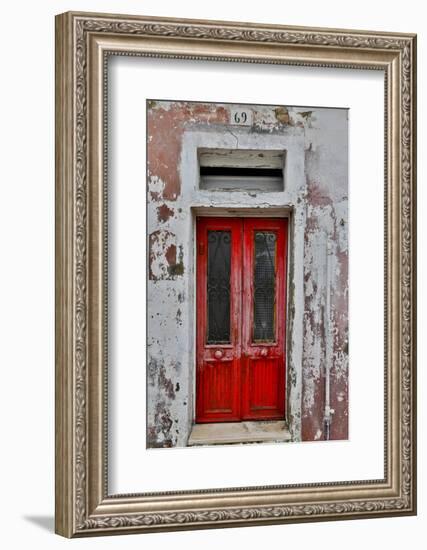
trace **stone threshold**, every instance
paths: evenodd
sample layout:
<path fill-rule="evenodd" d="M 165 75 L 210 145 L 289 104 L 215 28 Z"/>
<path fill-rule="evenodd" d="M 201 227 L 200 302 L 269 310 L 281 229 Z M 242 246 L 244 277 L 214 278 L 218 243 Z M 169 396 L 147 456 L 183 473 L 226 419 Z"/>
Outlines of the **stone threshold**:
<path fill-rule="evenodd" d="M 188 446 L 205 445 L 216 445 L 246 443 L 285 442 L 290 441 L 291 437 L 285 421 L 245 421 L 241 422 L 194 424 L 188 442 Z"/>

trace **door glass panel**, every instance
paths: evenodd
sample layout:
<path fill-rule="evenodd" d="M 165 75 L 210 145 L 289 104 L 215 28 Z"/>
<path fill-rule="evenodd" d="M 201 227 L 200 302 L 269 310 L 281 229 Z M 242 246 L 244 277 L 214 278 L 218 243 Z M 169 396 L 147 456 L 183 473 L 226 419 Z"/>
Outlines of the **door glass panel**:
<path fill-rule="evenodd" d="M 253 297 L 254 309 L 253 342 L 273 342 L 275 339 L 275 295 L 276 275 L 275 271 L 276 259 L 276 233 L 267 231 L 255 231 L 254 242 L 254 268 Z"/>
<path fill-rule="evenodd" d="M 208 309 L 207 344 L 226 344 L 230 343 L 230 286 L 231 264 L 231 231 L 208 231 L 208 262 L 207 285 L 207 307 Z"/>

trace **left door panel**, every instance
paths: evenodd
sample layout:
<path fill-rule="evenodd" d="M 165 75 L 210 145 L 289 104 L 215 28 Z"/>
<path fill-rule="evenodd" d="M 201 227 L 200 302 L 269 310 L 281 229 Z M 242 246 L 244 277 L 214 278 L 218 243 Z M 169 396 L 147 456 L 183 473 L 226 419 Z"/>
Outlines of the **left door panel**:
<path fill-rule="evenodd" d="M 240 400 L 241 316 L 242 247 L 242 225 L 240 220 L 229 218 L 198 218 L 197 223 L 197 271 L 196 275 L 197 287 L 197 329 L 196 422 L 223 422 L 240 420 Z"/>

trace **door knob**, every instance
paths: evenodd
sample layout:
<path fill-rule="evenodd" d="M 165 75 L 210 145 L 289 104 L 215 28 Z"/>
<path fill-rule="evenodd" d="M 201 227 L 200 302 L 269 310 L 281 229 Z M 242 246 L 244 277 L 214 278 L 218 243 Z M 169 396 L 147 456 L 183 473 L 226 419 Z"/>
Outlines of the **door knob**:
<path fill-rule="evenodd" d="M 260 353 L 260 354 L 262 357 L 266 357 L 268 354 L 268 350 L 267 348 L 263 348 Z"/>
<path fill-rule="evenodd" d="M 217 359 L 221 359 L 223 356 L 223 351 L 221 350 L 216 350 L 214 353 L 214 357 Z"/>

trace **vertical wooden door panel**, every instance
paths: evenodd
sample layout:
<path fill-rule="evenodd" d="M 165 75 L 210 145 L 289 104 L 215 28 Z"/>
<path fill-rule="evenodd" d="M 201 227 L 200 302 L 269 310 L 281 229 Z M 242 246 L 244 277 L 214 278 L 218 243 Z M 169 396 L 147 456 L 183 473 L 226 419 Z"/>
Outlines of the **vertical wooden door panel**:
<path fill-rule="evenodd" d="M 287 239 L 287 219 L 264 219 L 198 218 L 197 223 L 197 268 L 196 272 L 197 314 L 196 422 L 220 422 L 246 420 L 263 420 L 284 418 L 285 408 L 285 306 Z"/>
<path fill-rule="evenodd" d="M 248 359 L 248 370 L 250 374 L 249 379 L 250 388 L 248 393 L 249 399 L 248 409 L 258 415 L 265 414 L 269 415 L 277 410 L 280 396 L 279 388 L 282 381 L 280 360 L 274 359 L 265 359 L 261 358 L 256 360 Z"/>
<path fill-rule="evenodd" d="M 265 219 L 244 219 L 243 265 L 242 336 L 242 420 L 270 420 L 285 418 L 285 306 L 287 239 L 287 219 Z"/>
<path fill-rule="evenodd" d="M 199 218 L 197 224 L 197 329 L 196 412 L 196 422 L 238 421 L 241 417 L 240 380 L 241 332 L 240 328 L 241 310 L 241 277 L 242 263 L 241 256 L 242 226 L 239 220 L 228 218 Z"/>
<path fill-rule="evenodd" d="M 205 415 L 211 414 L 228 415 L 237 414 L 233 409 L 233 393 L 235 390 L 235 381 L 233 380 L 234 370 L 234 360 L 230 361 L 205 361 L 203 372 L 204 412 Z"/>

